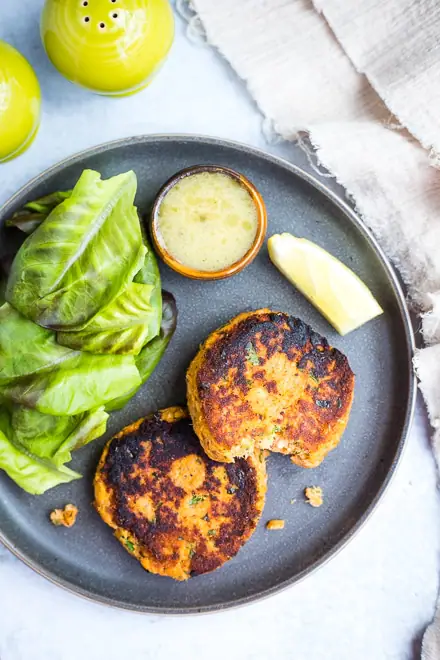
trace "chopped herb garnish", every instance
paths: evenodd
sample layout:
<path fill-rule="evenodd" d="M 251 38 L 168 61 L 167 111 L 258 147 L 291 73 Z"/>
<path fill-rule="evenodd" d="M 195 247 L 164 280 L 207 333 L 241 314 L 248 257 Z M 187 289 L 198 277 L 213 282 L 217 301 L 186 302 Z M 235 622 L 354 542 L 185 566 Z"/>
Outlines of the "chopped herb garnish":
<path fill-rule="evenodd" d="M 314 382 L 319 383 L 319 380 L 317 376 L 315 371 L 313 370 L 314 369 L 310 370 L 310 376 Z"/>
<path fill-rule="evenodd" d="M 195 554 L 195 550 L 192 548 L 190 548 L 189 551 L 189 558 L 192 559 L 192 558 Z"/>
<path fill-rule="evenodd" d="M 152 477 L 155 479 L 159 478 L 157 477 L 159 476 L 157 472 L 152 472 Z"/>
<path fill-rule="evenodd" d="M 230 494 L 234 494 L 238 489 L 238 487 L 234 486 L 230 486 L 232 487 L 227 488 L 227 493 Z"/>
<path fill-rule="evenodd" d="M 273 433 L 277 433 L 281 432 L 282 429 L 281 428 L 279 425 L 275 425 L 273 428 Z"/>
<path fill-rule="evenodd" d="M 260 362 L 258 355 L 252 343 L 250 342 L 249 342 L 246 347 L 246 358 L 253 366 L 257 366 L 261 363 Z"/>
<path fill-rule="evenodd" d="M 194 506 L 196 504 L 205 500 L 206 499 L 205 496 L 201 495 L 195 495 L 195 494 L 190 498 L 189 503 L 190 506 Z"/>
<path fill-rule="evenodd" d="M 129 540 L 127 539 L 126 538 L 124 542 L 126 547 L 130 552 L 134 552 L 135 547 L 133 543 Z"/>
<path fill-rule="evenodd" d="M 342 402 L 340 398 L 338 398 L 337 401 L 337 407 L 339 410 L 342 406 Z"/>
<path fill-rule="evenodd" d="M 208 536 L 212 536 L 216 535 L 216 530 L 212 529 L 208 531 Z"/>
<path fill-rule="evenodd" d="M 179 541 L 183 541 L 185 539 L 183 537 L 179 536 L 178 539 Z"/>
<path fill-rule="evenodd" d="M 208 514 L 205 514 L 202 519 L 205 521 L 209 521 L 209 517 Z"/>
<path fill-rule="evenodd" d="M 331 406 L 331 402 L 329 401 L 316 399 L 315 402 L 318 407 L 324 408 L 328 408 Z"/>
<path fill-rule="evenodd" d="M 250 387 L 253 385 L 253 381 L 248 379 L 246 380 L 246 384 L 249 388 Z"/>

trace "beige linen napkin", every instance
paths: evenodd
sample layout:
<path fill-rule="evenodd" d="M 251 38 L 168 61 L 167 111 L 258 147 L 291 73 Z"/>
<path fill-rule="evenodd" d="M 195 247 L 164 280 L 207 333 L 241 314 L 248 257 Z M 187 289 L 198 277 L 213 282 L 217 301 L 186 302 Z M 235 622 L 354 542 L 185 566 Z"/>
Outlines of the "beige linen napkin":
<path fill-rule="evenodd" d="M 335 0 L 313 0 L 315 8 L 322 12 L 347 55 L 358 71 L 365 74 L 369 81 L 388 107 L 408 130 L 427 148 L 433 148 L 440 152 L 440 116 L 439 112 L 440 94 L 440 5 L 438 0 Z"/>
<path fill-rule="evenodd" d="M 317 161 L 328 169 L 345 188 L 364 220 L 373 230 L 406 282 L 412 306 L 423 314 L 422 330 L 428 347 L 417 352 L 415 364 L 434 430 L 434 446 L 440 463 L 440 174 L 436 167 L 436 153 L 440 151 L 440 4 L 435 0 L 349 0 L 266 0 L 192 0 L 191 4 L 197 14 L 193 21 L 201 20 L 209 42 L 216 46 L 244 80 L 262 112 L 282 137 L 295 141 L 305 131 L 316 151 Z M 440 619 L 425 634 L 423 650 L 425 660 L 440 658 Z"/>

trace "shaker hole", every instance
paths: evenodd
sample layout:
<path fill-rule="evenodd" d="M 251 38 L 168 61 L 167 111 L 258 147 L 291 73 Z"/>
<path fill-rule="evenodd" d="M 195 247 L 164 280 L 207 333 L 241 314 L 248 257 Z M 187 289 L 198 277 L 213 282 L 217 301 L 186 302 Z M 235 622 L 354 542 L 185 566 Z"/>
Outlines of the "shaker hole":
<path fill-rule="evenodd" d="M 90 17 L 86 16 L 85 18 L 84 16 L 84 22 L 87 23 L 90 21 Z"/>
<path fill-rule="evenodd" d="M 99 25 L 100 28 L 103 29 L 105 28 L 105 23 L 101 22 Z"/>

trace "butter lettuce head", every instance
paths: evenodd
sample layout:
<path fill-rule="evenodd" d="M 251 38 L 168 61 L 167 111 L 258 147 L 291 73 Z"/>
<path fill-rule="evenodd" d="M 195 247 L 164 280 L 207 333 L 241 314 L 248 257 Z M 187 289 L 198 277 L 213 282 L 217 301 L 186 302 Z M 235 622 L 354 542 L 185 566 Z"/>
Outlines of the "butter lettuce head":
<path fill-rule="evenodd" d="M 131 171 L 103 181 L 97 172 L 85 170 L 72 191 L 53 193 L 25 205 L 8 223 L 29 234 L 10 267 L 5 292 L 6 302 L 0 301 L 0 467 L 22 488 L 31 494 L 40 494 L 53 487 L 81 477 L 66 466 L 74 451 L 101 436 L 106 430 L 108 411 L 122 407 L 150 376 L 163 354 L 175 330 L 177 314 L 174 298 L 169 294 L 162 296 L 160 276 L 155 256 L 143 234 L 134 201 L 137 177 Z"/>

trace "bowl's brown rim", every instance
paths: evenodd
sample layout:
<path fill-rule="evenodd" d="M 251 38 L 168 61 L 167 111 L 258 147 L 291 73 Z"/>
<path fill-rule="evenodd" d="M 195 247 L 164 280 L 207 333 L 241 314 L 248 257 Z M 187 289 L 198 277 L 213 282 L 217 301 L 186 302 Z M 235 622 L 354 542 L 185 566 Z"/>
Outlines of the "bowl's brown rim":
<path fill-rule="evenodd" d="M 98 595 L 63 578 L 53 571 L 41 568 L 38 563 L 25 551 L 15 546 L 0 529 L 0 542 L 29 567 L 53 583 L 92 602 L 141 613 L 169 615 L 185 615 L 217 612 L 249 604 L 272 596 L 301 581 L 337 555 L 360 530 L 373 513 L 388 487 L 400 461 L 414 414 L 417 390 L 416 379 L 412 366 L 412 359 L 415 349 L 415 337 L 404 295 L 397 275 L 385 254 L 372 233 L 351 207 L 335 193 L 306 171 L 284 159 L 243 143 L 209 136 L 186 134 L 152 134 L 124 138 L 104 143 L 77 153 L 53 165 L 32 179 L 15 193 L 0 209 L 0 222 L 10 214 L 20 199 L 28 198 L 36 185 L 73 164 L 79 163 L 82 159 L 111 150 L 137 144 L 147 144 L 153 142 L 185 141 L 232 148 L 245 154 L 255 156 L 272 164 L 281 166 L 312 186 L 338 207 L 357 228 L 372 247 L 380 259 L 395 293 L 405 330 L 406 346 L 406 355 L 402 355 L 402 360 L 406 358 L 408 373 L 408 385 L 407 403 L 400 440 L 392 463 L 379 490 L 365 511 L 347 533 L 322 557 L 296 575 L 262 592 L 234 600 L 201 607 L 145 607 Z"/>
<path fill-rule="evenodd" d="M 150 219 L 150 226 L 153 242 L 159 255 L 168 266 L 185 277 L 198 280 L 218 280 L 227 278 L 240 272 L 254 260 L 263 244 L 267 229 L 267 213 L 264 201 L 256 186 L 242 174 L 230 168 L 218 165 L 196 165 L 181 170 L 168 179 L 159 191 L 153 204 Z M 161 205 L 170 190 L 184 178 L 206 172 L 224 174 L 239 182 L 247 191 L 251 197 L 257 212 L 257 230 L 251 246 L 241 258 L 229 266 L 217 271 L 205 271 L 188 266 L 174 258 L 161 239 L 159 225 L 159 213 Z"/>

